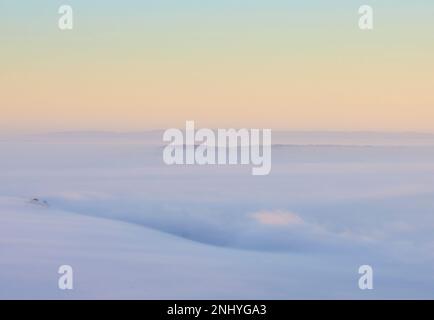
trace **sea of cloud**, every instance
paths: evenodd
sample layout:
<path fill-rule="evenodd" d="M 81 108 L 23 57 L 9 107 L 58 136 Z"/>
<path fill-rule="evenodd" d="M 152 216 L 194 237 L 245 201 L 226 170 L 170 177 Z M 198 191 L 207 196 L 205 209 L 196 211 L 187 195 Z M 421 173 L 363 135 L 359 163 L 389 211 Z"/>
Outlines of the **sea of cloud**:
<path fill-rule="evenodd" d="M 78 138 L 67 136 L 22 138 L 0 142 L 2 151 L 0 162 L 0 195 L 25 199 L 39 198 L 48 201 L 51 208 L 88 216 L 107 218 L 153 229 L 210 246 L 257 252 L 265 256 L 270 253 L 336 257 L 335 264 L 354 261 L 354 271 L 359 263 L 385 268 L 400 281 L 412 282 L 412 277 L 433 279 L 434 253 L 434 147 L 430 145 L 330 145 L 309 145 L 281 144 L 273 146 L 271 175 L 265 176 L 251 176 L 249 166 L 166 166 L 161 159 L 163 146 L 156 143 L 143 143 L 140 137 L 125 137 L 117 140 L 103 134 L 88 140 L 84 134 Z M 428 282 L 423 285 L 433 288 Z"/>

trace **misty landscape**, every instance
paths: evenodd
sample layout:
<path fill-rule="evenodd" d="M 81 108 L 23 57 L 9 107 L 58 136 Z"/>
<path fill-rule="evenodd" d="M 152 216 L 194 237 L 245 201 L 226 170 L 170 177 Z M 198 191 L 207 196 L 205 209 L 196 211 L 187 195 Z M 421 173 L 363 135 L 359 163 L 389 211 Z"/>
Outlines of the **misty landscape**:
<path fill-rule="evenodd" d="M 166 166 L 162 160 L 161 131 L 142 133 L 121 134 L 105 132 L 58 133 L 39 135 L 4 136 L 0 142 L 0 298 L 68 298 L 227 299 L 350 298 L 362 299 L 381 298 L 434 298 L 434 135 L 407 133 L 345 133 L 273 132 L 272 169 L 268 176 L 251 176 L 249 166 Z M 75 289 L 69 293 L 57 289 L 57 267 L 64 264 L 72 265 L 75 273 Z M 359 265 L 369 264 L 374 268 L 375 290 L 362 292 L 357 286 Z"/>

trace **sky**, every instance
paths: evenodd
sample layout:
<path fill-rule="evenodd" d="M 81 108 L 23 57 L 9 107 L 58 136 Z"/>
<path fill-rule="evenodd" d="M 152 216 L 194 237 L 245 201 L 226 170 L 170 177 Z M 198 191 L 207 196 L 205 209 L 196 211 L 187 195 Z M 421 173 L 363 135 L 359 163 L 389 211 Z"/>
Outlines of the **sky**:
<path fill-rule="evenodd" d="M 0 0 L 0 131 L 17 132 L 80 130 L 105 130 L 126 131 L 183 127 L 186 120 L 194 120 L 200 127 L 249 127 L 294 130 L 327 130 L 434 131 L 434 60 L 434 2 L 426 0 L 406 1 L 328 1 L 230 0 L 210 1 L 188 0 L 143 1 L 133 0 L 118 1 L 50 0 L 44 1 Z M 374 30 L 362 32 L 358 27 L 358 8 L 366 3 L 374 8 Z M 62 31 L 58 29 L 58 8 L 64 4 L 71 5 L 74 11 L 74 30 Z"/>

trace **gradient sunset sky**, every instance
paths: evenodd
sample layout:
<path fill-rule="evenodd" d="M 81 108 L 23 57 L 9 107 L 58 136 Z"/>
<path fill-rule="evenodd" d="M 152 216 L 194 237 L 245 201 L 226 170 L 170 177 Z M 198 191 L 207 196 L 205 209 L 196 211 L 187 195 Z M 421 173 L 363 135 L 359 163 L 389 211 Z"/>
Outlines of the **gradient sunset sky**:
<path fill-rule="evenodd" d="M 193 120 L 201 127 L 251 127 L 296 130 L 337 130 L 434 131 L 434 4 L 433 0 L 397 1 L 313 0 L 309 1 L 257 0 L 224 0 L 214 1 L 196 0 L 52 1 L 0 0 L 0 131 L 114 130 L 119 131 L 141 130 L 184 126 L 185 120 Z M 60 15 L 56 12 L 61 4 L 70 4 L 74 10 L 74 30 L 61 32 L 56 25 Z M 374 31 L 361 31 L 358 27 L 358 7 L 365 3 L 374 7 Z"/>

